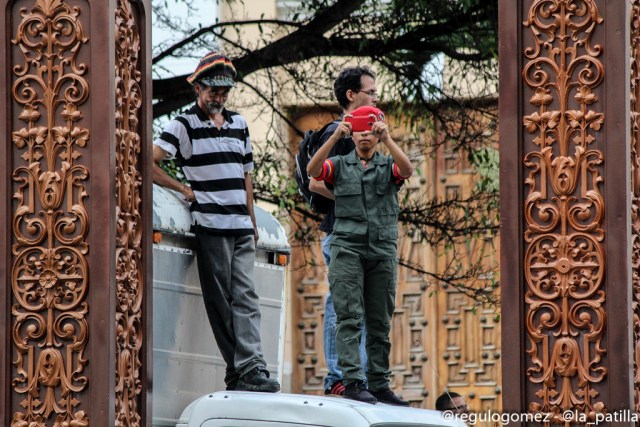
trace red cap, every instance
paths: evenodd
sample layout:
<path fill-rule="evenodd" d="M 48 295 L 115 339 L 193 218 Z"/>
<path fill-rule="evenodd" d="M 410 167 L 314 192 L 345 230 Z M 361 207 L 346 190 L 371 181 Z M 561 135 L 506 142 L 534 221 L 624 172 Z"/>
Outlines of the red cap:
<path fill-rule="evenodd" d="M 359 116 L 365 116 L 374 115 L 378 121 L 384 121 L 385 117 L 384 113 L 379 109 L 373 106 L 362 106 L 349 113 L 354 117 Z"/>

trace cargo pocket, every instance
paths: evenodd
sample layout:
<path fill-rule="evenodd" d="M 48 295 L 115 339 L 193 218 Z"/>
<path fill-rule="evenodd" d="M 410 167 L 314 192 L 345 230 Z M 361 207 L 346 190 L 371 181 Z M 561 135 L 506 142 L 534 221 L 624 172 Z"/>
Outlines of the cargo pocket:
<path fill-rule="evenodd" d="M 363 313 L 363 296 L 362 292 L 363 280 L 362 270 L 359 265 L 360 261 L 357 254 L 343 247 L 332 245 L 331 252 L 331 261 L 329 269 L 329 274 L 330 290 L 334 304 L 335 311 L 338 319 L 342 319 L 351 317 L 355 317 Z"/>
<path fill-rule="evenodd" d="M 368 224 L 364 222 L 350 219 L 351 218 L 337 218 L 334 224 L 333 230 L 334 234 L 343 236 L 351 234 L 361 236 L 366 234 L 368 229 Z"/>
<path fill-rule="evenodd" d="M 390 324 L 395 308 L 395 302 L 397 283 L 397 260 L 386 260 L 388 270 L 387 289 L 387 298 L 386 305 L 389 327 L 390 329 Z"/>
<path fill-rule="evenodd" d="M 361 216 L 363 211 L 362 200 L 362 188 L 359 182 L 358 183 L 348 184 L 341 184 L 334 189 L 335 203 L 335 213 L 336 217 L 354 217 Z"/>
<path fill-rule="evenodd" d="M 382 183 L 378 183 L 376 187 L 376 194 L 384 201 L 380 207 L 380 211 L 382 214 L 393 215 L 397 215 L 400 211 L 395 189 L 393 183 L 389 182 Z"/>
<path fill-rule="evenodd" d="M 380 226 L 378 229 L 378 239 L 381 240 L 397 240 L 398 238 L 398 229 L 396 224 L 392 224 L 394 225 L 390 225 Z"/>

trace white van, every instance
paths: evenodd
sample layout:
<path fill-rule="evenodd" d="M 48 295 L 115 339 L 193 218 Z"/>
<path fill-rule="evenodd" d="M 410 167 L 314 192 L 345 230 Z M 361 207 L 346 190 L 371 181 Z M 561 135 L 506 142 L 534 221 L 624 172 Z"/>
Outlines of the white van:
<path fill-rule="evenodd" d="M 185 409 L 175 427 L 342 427 L 462 427 L 466 425 L 458 420 L 446 420 L 439 411 L 379 404 L 374 405 L 343 398 L 279 393 L 263 393 L 232 391 L 220 391 L 203 396 L 192 403 Z"/>

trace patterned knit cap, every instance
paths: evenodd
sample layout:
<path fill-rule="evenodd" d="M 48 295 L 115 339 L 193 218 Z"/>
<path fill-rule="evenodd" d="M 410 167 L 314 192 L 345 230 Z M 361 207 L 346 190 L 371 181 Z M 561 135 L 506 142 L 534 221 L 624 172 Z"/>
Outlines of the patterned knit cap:
<path fill-rule="evenodd" d="M 209 86 L 218 87 L 231 87 L 235 85 L 234 81 L 237 75 L 235 68 L 229 58 L 217 52 L 210 52 L 201 59 L 194 73 L 186 79 L 192 85 L 199 83 Z"/>

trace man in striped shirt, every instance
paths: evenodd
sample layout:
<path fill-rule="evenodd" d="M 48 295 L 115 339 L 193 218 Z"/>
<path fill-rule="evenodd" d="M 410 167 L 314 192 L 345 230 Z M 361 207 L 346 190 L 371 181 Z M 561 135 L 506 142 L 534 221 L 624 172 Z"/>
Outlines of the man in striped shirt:
<path fill-rule="evenodd" d="M 201 59 L 195 71 L 187 80 L 193 85 L 197 100 L 194 106 L 168 123 L 153 147 L 153 180 L 157 184 L 180 192 L 191 205 L 192 222 L 198 246 L 197 256 L 200 281 L 206 310 L 218 346 L 227 365 L 225 380 L 228 390 L 275 392 L 280 390 L 279 382 L 270 378 L 261 348 L 259 302 L 253 282 L 253 268 L 258 234 L 254 215 L 252 183 L 249 172 L 253 169 L 252 150 L 246 120 L 239 114 L 224 108 L 236 76 L 235 68 L 228 58 L 213 51 Z M 171 178 L 158 166 L 161 161 L 177 157 L 190 186 Z"/>

